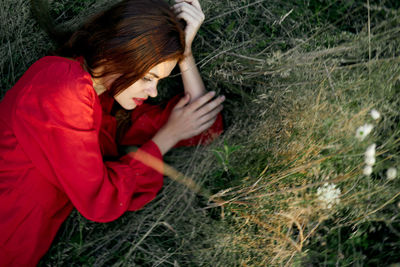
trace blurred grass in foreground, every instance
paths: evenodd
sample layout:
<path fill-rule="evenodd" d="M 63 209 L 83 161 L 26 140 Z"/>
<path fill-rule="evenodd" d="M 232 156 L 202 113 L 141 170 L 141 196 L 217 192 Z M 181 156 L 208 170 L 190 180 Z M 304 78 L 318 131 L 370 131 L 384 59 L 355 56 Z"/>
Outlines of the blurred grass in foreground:
<path fill-rule="evenodd" d="M 202 5 L 207 18 L 197 38 L 196 48 L 198 63 L 208 88 L 227 95 L 224 114 L 227 129 L 223 137 L 207 148 L 177 149 L 166 157 L 167 162 L 227 202 L 224 206 L 215 207 L 183 186 L 166 178 L 164 188 L 156 199 L 139 212 L 127 213 L 115 222 L 104 224 L 89 222 L 75 211 L 66 222 L 49 252 L 41 262 L 41 266 L 310 266 L 387 266 L 400 260 L 400 176 L 388 181 L 386 172 L 391 166 L 400 171 L 399 146 L 400 131 L 399 2 L 393 1 L 348 1 L 307 0 L 290 3 L 281 0 L 263 1 L 219 1 L 203 0 Z M 25 1 L 1 0 L 1 34 L 0 65 L 2 94 L 11 87 L 32 62 L 44 55 L 53 46 L 29 16 L 29 9 Z M 106 1 L 64 1 L 53 1 L 53 16 L 58 22 L 69 21 L 72 26 L 103 5 Z M 376 143 L 376 160 L 371 176 L 363 175 L 364 153 L 372 143 Z M 372 132 L 361 142 L 356 137 L 356 129 L 367 123 L 374 125 Z M 174 77 L 160 86 L 160 92 L 169 87 L 179 87 L 179 77 Z M 374 107 L 382 116 L 376 121 L 369 114 Z M 325 182 L 332 187 L 322 193 Z"/>

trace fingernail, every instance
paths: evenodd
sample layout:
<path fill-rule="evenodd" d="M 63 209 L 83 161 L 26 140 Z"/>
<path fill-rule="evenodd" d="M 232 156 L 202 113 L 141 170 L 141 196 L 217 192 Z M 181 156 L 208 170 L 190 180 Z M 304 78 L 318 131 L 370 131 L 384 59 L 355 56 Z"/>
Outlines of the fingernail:
<path fill-rule="evenodd" d="M 216 93 L 215 91 L 211 91 L 210 93 L 213 97 Z"/>
<path fill-rule="evenodd" d="M 225 100 L 225 96 L 223 95 L 219 97 L 221 98 L 220 99 L 223 101 Z"/>

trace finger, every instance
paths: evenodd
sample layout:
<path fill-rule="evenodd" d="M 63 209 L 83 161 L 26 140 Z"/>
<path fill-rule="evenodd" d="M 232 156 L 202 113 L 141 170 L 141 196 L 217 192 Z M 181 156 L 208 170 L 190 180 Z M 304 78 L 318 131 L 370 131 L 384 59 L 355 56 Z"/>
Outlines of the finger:
<path fill-rule="evenodd" d="M 185 95 L 185 96 L 181 98 L 177 104 L 176 104 L 174 108 L 181 108 L 185 106 L 185 105 L 189 103 L 190 99 L 190 95 L 188 94 Z"/>
<path fill-rule="evenodd" d="M 190 4 L 186 2 L 180 2 L 182 3 L 177 3 L 172 6 L 173 9 L 178 9 L 184 7 L 186 7 L 194 12 L 194 13 L 199 14 L 203 14 L 202 10 L 201 10 Z"/>
<path fill-rule="evenodd" d="M 201 125 L 196 132 L 195 136 L 196 135 L 197 135 L 207 130 L 208 129 L 215 123 L 216 117 L 214 117 L 214 118 Z"/>
<path fill-rule="evenodd" d="M 189 3 L 198 9 L 202 10 L 201 6 L 198 0 L 175 0 L 176 3 L 186 2 Z"/>
<path fill-rule="evenodd" d="M 189 14 L 198 21 L 203 21 L 204 19 L 204 14 L 193 6 L 187 3 L 181 3 L 173 6 L 173 9 L 175 13 L 179 14 L 182 12 L 186 12 Z"/>
<path fill-rule="evenodd" d="M 176 16 L 178 19 L 182 19 L 186 21 L 187 25 L 188 24 L 195 19 L 189 14 L 185 12 L 180 12 L 182 13 L 178 13 Z"/>
<path fill-rule="evenodd" d="M 213 91 L 212 91 L 200 97 L 190 104 L 189 104 L 188 108 L 192 111 L 194 111 L 198 109 L 206 103 L 210 101 L 215 95 L 216 93 Z"/>
<path fill-rule="evenodd" d="M 220 106 L 221 104 L 225 99 L 225 97 L 223 96 L 221 96 L 217 98 L 203 105 L 203 106 L 196 110 L 196 116 L 201 117 L 212 111 Z"/>
<path fill-rule="evenodd" d="M 203 124 L 210 120 L 214 119 L 223 109 L 223 107 L 224 106 L 220 105 L 211 111 L 202 116 L 199 120 L 200 124 Z"/>

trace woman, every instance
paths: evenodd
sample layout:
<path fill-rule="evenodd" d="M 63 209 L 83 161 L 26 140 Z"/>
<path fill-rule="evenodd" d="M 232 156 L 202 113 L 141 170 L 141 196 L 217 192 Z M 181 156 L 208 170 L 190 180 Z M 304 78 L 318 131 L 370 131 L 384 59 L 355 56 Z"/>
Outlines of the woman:
<path fill-rule="evenodd" d="M 191 51 L 191 45 L 197 31 L 204 19 L 198 0 L 176 0 L 176 4 L 171 7 L 161 0 L 126 0 L 97 16 L 74 34 L 60 51 L 65 57 L 55 56 L 42 58 L 32 65 L 0 103 L 0 204 L 0 264 L 6 266 L 26 266 L 35 265 L 48 249 L 57 231 L 74 207 L 84 216 L 93 221 L 104 222 L 113 221 L 125 212 L 139 209 L 153 199 L 162 186 L 163 175 L 134 155 L 119 155 L 115 139 L 117 120 L 110 114 L 114 100 L 127 110 L 132 110 L 131 127 L 123 133 L 119 145 L 140 145 L 137 153 L 161 160 L 163 155 L 176 145 L 189 145 L 206 141 L 222 132 L 220 112 L 225 97 L 215 97 L 213 92 L 207 93 L 198 72 Z M 157 81 L 168 76 L 177 63 L 181 69 L 185 95 L 171 100 L 164 109 L 143 103 L 146 99 L 157 95 Z M 183 19 L 186 24 L 184 30 L 178 20 Z M 114 161 L 104 161 L 103 158 L 114 158 Z"/>

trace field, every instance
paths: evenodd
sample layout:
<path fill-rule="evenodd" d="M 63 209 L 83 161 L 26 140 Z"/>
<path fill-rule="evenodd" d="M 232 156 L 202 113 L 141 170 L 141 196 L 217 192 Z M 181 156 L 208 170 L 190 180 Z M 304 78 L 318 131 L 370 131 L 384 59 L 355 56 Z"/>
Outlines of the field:
<path fill-rule="evenodd" d="M 201 0 L 206 19 L 196 39 L 194 50 L 201 73 L 208 89 L 226 95 L 223 114 L 226 131 L 211 146 L 176 149 L 165 156 L 166 163 L 184 175 L 165 177 L 164 186 L 157 198 L 140 211 L 127 213 L 112 223 L 102 224 L 88 221 L 75 210 L 61 228 L 50 250 L 38 266 L 400 266 L 400 17 L 400 1 L 346 0 L 302 0 L 294 1 L 272 0 Z M 56 47 L 33 19 L 26 0 L 0 0 L 1 33 L 0 42 L 1 97 L 11 87 L 32 63 Z M 72 29 L 89 15 L 115 1 L 95 0 L 53 0 L 51 4 L 51 16 L 57 24 Z M 159 85 L 160 98 L 167 98 L 181 89 L 179 75 L 174 75 Z M 192 179 L 200 191 L 184 184 Z"/>

